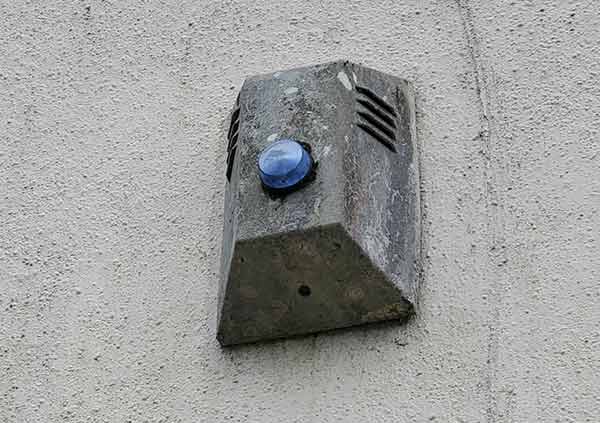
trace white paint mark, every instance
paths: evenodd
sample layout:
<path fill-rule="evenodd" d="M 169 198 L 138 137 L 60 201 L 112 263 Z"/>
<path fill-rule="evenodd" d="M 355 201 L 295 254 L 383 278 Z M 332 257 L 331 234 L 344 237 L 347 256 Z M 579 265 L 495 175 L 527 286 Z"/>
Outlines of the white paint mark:
<path fill-rule="evenodd" d="M 274 78 L 278 78 L 281 74 L 281 72 L 276 72 L 273 74 Z"/>
<path fill-rule="evenodd" d="M 274 133 L 272 134 L 267 137 L 267 141 L 269 142 L 273 142 L 277 139 L 278 135 L 278 133 Z"/>
<path fill-rule="evenodd" d="M 287 95 L 291 95 L 295 94 L 299 91 L 297 87 L 290 87 L 285 90 L 285 94 Z"/>
<path fill-rule="evenodd" d="M 321 199 L 320 197 L 316 199 L 316 200 L 313 207 L 313 219 L 310 219 L 314 222 L 317 222 L 319 217 L 320 217 L 320 207 Z"/>
<path fill-rule="evenodd" d="M 356 74 L 353 72 L 352 73 L 354 82 L 356 83 L 354 84 L 358 84 L 358 82 Z"/>
<path fill-rule="evenodd" d="M 337 76 L 337 77 L 347 90 L 352 90 L 352 85 L 346 73 L 342 71 L 340 71 Z"/>

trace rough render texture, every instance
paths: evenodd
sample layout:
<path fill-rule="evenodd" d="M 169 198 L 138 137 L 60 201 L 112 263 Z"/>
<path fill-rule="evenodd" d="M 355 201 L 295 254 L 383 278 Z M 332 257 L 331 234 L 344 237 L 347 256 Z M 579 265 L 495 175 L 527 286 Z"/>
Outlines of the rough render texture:
<path fill-rule="evenodd" d="M 346 61 L 336 61 L 308 67 L 290 69 L 247 79 L 236 101 L 228 134 L 229 175 L 225 194 L 224 231 L 221 259 L 217 339 L 224 345 L 278 338 L 387 320 L 407 320 L 413 313 L 420 267 L 420 233 L 419 182 L 413 89 L 406 80 Z M 299 189 L 284 196 L 267 195 L 257 175 L 258 154 L 273 141 L 282 138 L 291 138 L 307 144 L 317 165 L 313 180 Z M 303 296 L 297 292 L 300 286 L 308 287 L 310 294 Z M 360 123 L 375 132 L 375 137 L 361 128 Z M 370 122 L 358 114 L 366 112 Z"/>
<path fill-rule="evenodd" d="M 304 0 L 278 4 L 264 1 L 118 3 L 114 2 L 2 2 L 0 9 L 0 200 L 0 421 L 181 422 L 365 422 L 514 422 L 597 421 L 600 405 L 597 383 L 600 365 L 599 206 L 600 11 L 594 1 L 510 2 L 393 1 L 324 3 Z M 245 76 L 343 57 L 415 81 L 422 176 L 424 277 L 417 317 L 406 326 L 357 329 L 222 351 L 215 339 L 218 265 L 222 226 L 225 117 Z"/>

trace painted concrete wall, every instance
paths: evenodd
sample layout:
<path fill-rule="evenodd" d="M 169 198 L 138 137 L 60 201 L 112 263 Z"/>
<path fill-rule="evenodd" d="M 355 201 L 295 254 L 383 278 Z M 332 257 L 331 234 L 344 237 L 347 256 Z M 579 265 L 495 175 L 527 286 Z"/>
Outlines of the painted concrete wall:
<path fill-rule="evenodd" d="M 0 422 L 600 422 L 600 258 L 599 238 L 600 216 L 600 9 L 594 1 L 307 1 L 2 1 L 0 12 Z M 383 325 L 222 351 L 215 339 L 217 276 L 222 220 L 226 115 L 245 76 L 340 58 L 349 59 L 414 81 L 417 93 L 424 210 L 425 269 L 418 316 L 406 326 Z"/>

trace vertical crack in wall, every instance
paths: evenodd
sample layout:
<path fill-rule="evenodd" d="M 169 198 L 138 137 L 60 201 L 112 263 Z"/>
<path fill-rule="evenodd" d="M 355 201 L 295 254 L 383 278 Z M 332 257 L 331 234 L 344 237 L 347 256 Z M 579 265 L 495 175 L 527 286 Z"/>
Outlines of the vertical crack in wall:
<path fill-rule="evenodd" d="M 503 259 L 504 251 L 504 223 L 502 203 L 499 198 L 502 181 L 502 154 L 495 154 L 495 146 L 492 140 L 496 138 L 494 113 L 493 91 L 490 81 L 493 74 L 493 70 L 490 65 L 484 62 L 480 43 L 474 21 L 472 9 L 468 0 L 457 0 L 460 15 L 463 27 L 467 51 L 473 67 L 478 106 L 480 110 L 480 130 L 476 139 L 480 144 L 483 163 L 483 170 L 485 205 L 487 219 L 486 228 L 487 237 L 488 269 L 486 273 L 489 305 L 490 309 L 487 325 L 489 332 L 487 343 L 487 367 L 485 375 L 486 401 L 486 421 L 491 422 L 496 422 L 499 416 L 497 392 L 497 377 L 501 327 L 500 313 L 501 301 L 501 287 L 506 275 L 501 267 L 507 262 Z"/>

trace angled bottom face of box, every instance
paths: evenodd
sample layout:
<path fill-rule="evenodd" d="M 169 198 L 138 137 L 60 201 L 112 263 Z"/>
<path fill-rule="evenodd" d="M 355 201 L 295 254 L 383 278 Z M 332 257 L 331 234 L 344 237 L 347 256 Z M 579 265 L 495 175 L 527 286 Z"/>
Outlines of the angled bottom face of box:
<path fill-rule="evenodd" d="M 223 345 L 259 341 L 352 326 L 381 320 L 406 319 L 412 314 L 413 307 L 400 291 L 348 235 L 341 225 L 335 224 L 303 231 L 287 233 L 237 243 L 232 261 L 230 278 L 219 324 L 218 338 Z"/>

